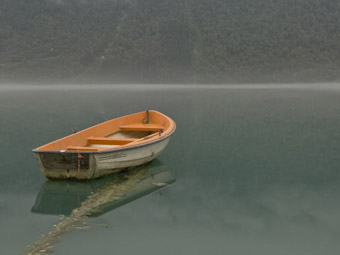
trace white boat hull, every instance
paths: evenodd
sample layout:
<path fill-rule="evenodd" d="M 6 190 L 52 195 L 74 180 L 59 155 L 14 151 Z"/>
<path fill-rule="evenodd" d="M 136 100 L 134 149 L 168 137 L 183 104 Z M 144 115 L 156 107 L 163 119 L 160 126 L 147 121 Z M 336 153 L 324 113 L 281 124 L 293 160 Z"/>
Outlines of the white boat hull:
<path fill-rule="evenodd" d="M 144 164 L 151 161 L 161 153 L 165 148 L 170 140 L 170 136 L 164 139 L 151 143 L 119 150 L 115 150 L 102 152 L 77 152 L 59 151 L 43 152 L 35 151 L 35 155 L 42 173 L 48 178 L 55 179 L 76 179 L 83 180 L 96 178 L 127 168 Z"/>

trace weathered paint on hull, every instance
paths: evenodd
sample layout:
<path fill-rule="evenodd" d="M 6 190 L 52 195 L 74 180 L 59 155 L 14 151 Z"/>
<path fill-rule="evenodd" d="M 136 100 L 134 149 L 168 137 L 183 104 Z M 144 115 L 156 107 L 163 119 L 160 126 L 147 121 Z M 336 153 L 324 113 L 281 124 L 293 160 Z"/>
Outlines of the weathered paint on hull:
<path fill-rule="evenodd" d="M 82 158 L 78 158 L 78 152 L 35 152 L 35 156 L 38 162 L 39 167 L 41 171 L 47 178 L 56 179 L 76 179 L 83 180 L 96 178 L 127 168 L 144 164 L 151 161 L 161 153 L 167 145 L 171 137 L 167 137 L 167 138 L 154 143 L 148 144 L 141 146 L 124 149 L 125 150 L 110 151 L 102 153 L 95 153 L 81 152 L 80 154 Z"/>

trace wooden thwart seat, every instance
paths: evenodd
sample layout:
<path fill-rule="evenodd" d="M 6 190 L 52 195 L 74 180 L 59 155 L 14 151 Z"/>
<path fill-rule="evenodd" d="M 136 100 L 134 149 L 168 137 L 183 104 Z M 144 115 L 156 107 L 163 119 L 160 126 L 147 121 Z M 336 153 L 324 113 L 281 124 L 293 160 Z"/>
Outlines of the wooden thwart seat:
<path fill-rule="evenodd" d="M 87 146 L 68 146 L 66 150 L 73 151 L 96 151 L 103 150 L 103 146 L 108 145 L 112 145 L 112 148 L 129 144 L 134 144 L 141 141 L 152 138 L 159 134 L 158 132 L 164 130 L 163 126 L 155 124 L 135 124 L 131 125 L 120 126 L 121 131 L 143 131 L 156 132 L 143 137 L 138 139 L 137 138 L 115 137 L 87 137 Z M 106 148 L 111 148 L 110 146 L 106 146 Z"/>
<path fill-rule="evenodd" d="M 91 147 L 81 146 L 69 146 L 68 145 L 67 150 L 72 151 L 98 151 L 102 148 Z"/>
<path fill-rule="evenodd" d="M 135 123 L 137 124 L 126 125 L 120 126 L 120 129 L 124 131 L 163 131 L 164 127 L 160 125 L 156 124 L 151 124 Z"/>
<path fill-rule="evenodd" d="M 93 144 L 110 145 L 123 145 L 127 144 L 136 140 L 137 139 L 131 138 L 116 138 L 98 137 L 89 137 L 87 140 L 88 144 Z"/>

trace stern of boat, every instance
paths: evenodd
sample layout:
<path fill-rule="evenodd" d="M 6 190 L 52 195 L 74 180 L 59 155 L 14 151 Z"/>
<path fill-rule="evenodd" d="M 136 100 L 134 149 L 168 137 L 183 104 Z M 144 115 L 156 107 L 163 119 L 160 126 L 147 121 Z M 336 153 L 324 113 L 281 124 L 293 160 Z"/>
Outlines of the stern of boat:
<path fill-rule="evenodd" d="M 86 153 L 80 153 L 76 152 L 72 153 L 68 152 L 46 152 L 34 151 L 34 154 L 37 161 L 40 169 L 43 174 L 48 178 L 53 179 L 79 179 L 81 180 L 92 179 L 95 174 L 95 162 L 92 154 Z"/>

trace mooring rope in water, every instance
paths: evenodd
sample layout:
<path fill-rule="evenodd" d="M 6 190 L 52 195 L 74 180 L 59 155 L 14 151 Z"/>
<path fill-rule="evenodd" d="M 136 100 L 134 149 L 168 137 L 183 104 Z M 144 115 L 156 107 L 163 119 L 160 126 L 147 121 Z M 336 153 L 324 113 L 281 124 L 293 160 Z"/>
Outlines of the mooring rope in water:
<path fill-rule="evenodd" d="M 86 198 L 81 204 L 80 206 L 72 210 L 71 214 L 67 217 L 61 218 L 59 223 L 55 224 L 50 232 L 41 235 L 37 241 L 27 246 L 21 255 L 39 255 L 52 254 L 55 245 L 62 237 L 64 235 L 74 230 L 84 230 L 90 227 L 87 222 L 88 217 L 98 212 L 100 207 L 113 201 L 118 201 L 126 196 L 128 192 L 132 191 L 136 189 L 136 184 L 140 182 L 145 176 L 145 170 L 138 170 L 120 174 L 122 180 L 126 180 L 121 183 L 116 183 L 117 179 L 113 178 L 111 182 L 108 182 L 105 186 Z"/>

